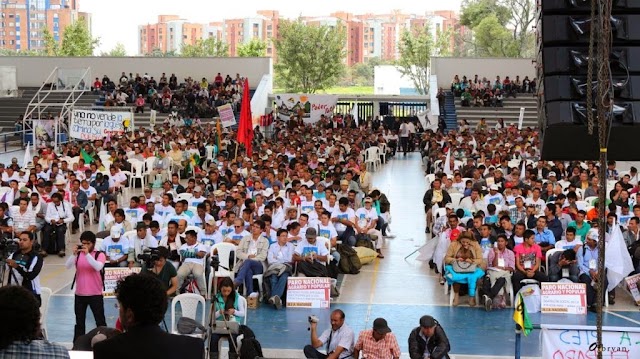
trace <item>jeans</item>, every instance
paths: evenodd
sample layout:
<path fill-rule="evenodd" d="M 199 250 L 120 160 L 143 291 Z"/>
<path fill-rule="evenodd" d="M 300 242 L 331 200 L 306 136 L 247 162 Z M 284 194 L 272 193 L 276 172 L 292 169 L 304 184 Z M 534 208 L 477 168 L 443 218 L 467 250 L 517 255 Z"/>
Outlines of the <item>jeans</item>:
<path fill-rule="evenodd" d="M 289 273 L 285 272 L 281 276 L 273 275 L 269 276 L 268 280 L 270 281 L 271 291 L 270 296 L 274 296 L 276 295 L 281 298 L 283 297 L 286 288 L 288 277 L 289 279 Z"/>
<path fill-rule="evenodd" d="M 376 224 L 376 230 L 379 230 L 382 234 L 383 236 L 387 236 L 386 235 L 387 224 L 382 216 L 378 216 L 378 220 Z"/>
<path fill-rule="evenodd" d="M 84 212 L 84 209 L 83 209 L 79 207 L 73 207 L 72 210 L 74 216 L 74 220 L 72 223 L 72 228 L 73 230 L 77 230 L 79 227 L 79 220 L 80 214 Z"/>
<path fill-rule="evenodd" d="M 356 245 L 356 239 L 355 232 L 353 228 L 354 227 L 345 227 L 347 228 L 343 231 L 338 231 L 338 240 L 342 241 L 343 243 L 352 247 Z"/>
<path fill-rule="evenodd" d="M 306 345 L 303 350 L 306 358 L 313 359 L 326 359 L 327 355 L 320 352 L 312 346 L 310 345 Z"/>
<path fill-rule="evenodd" d="M 247 293 L 250 294 L 254 292 L 253 287 L 253 275 L 264 273 L 263 272 L 264 269 L 261 262 L 252 259 L 248 259 L 243 262 L 234 280 L 237 285 L 244 284 L 246 288 Z"/>
<path fill-rule="evenodd" d="M 55 246 L 55 251 L 60 252 L 65 252 L 65 237 L 67 229 L 67 225 L 65 224 L 53 226 L 49 223 L 44 224 L 44 233 L 42 246 L 43 250 L 53 253 Z M 55 238 L 52 238 L 54 229 L 55 229 Z"/>
<path fill-rule="evenodd" d="M 96 321 L 96 327 L 107 326 L 104 311 L 104 303 L 102 295 L 88 296 L 80 296 L 76 295 L 75 298 L 74 308 L 76 319 L 76 323 L 74 329 L 74 342 L 77 337 L 86 334 L 86 329 L 85 327 L 87 306 L 89 306 Z"/>
<path fill-rule="evenodd" d="M 405 156 L 408 151 L 409 143 L 409 138 L 407 137 L 400 137 L 400 142 L 403 152 L 403 153 Z"/>

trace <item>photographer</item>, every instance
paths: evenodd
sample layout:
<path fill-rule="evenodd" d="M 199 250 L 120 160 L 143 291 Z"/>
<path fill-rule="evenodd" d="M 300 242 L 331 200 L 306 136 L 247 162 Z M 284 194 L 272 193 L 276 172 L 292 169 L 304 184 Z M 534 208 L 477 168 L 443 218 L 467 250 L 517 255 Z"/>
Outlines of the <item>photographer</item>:
<path fill-rule="evenodd" d="M 149 256 L 149 266 L 147 266 L 146 258 L 142 268 L 142 272 L 149 272 L 155 275 L 163 284 L 165 288 L 167 296 L 174 296 L 178 288 L 177 272 L 174 266 L 166 260 L 169 256 L 169 250 L 165 247 L 159 247 L 143 254 Z"/>
<path fill-rule="evenodd" d="M 128 238 L 130 246 L 134 248 L 129 250 L 129 255 L 128 262 L 132 265 L 141 265 L 142 263 L 139 259 L 141 254 L 143 254 L 145 250 L 158 247 L 158 242 L 147 229 L 146 223 L 139 222 L 136 227 L 136 234 Z"/>
<path fill-rule="evenodd" d="M 336 309 L 331 314 L 331 328 L 324 331 L 320 337 L 317 336 L 317 324 L 318 318 L 313 316 L 309 317 L 311 344 L 304 347 L 304 353 L 306 358 L 317 359 L 352 359 L 352 355 L 354 347 L 354 333 L 352 329 L 345 324 L 345 315 L 342 310 Z M 327 354 L 320 353 L 317 348 L 325 347 Z"/>
<path fill-rule="evenodd" d="M 22 286 L 34 294 L 39 305 L 41 305 L 41 292 L 40 279 L 39 275 L 43 265 L 43 260 L 33 247 L 34 241 L 31 237 L 30 232 L 24 231 L 19 234 L 19 251 L 12 253 L 6 261 L 7 265 L 11 268 L 8 280 L 8 284 L 14 284 Z"/>
<path fill-rule="evenodd" d="M 81 245 L 73 248 L 73 252 L 74 256 L 69 257 L 65 265 L 67 269 L 76 266 L 75 285 L 76 283 L 74 308 L 76 317 L 76 322 L 74 330 L 74 342 L 77 337 L 85 334 L 85 323 L 87 306 L 90 307 L 96 322 L 96 326 L 106 326 L 106 321 L 104 311 L 103 288 L 103 280 L 101 272 L 103 270 L 106 259 L 105 254 L 95 250 L 96 237 L 94 233 L 90 231 L 85 231 L 80 236 Z"/>

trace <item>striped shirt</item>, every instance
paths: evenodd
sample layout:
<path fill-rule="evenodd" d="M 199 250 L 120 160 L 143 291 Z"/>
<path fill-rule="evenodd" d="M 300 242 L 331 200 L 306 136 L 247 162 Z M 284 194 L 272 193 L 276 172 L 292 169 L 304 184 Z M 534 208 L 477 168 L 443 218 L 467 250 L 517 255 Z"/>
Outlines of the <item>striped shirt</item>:
<path fill-rule="evenodd" d="M 383 339 L 376 341 L 373 336 L 373 329 L 368 329 L 360 332 L 359 336 L 354 348 L 355 349 L 360 351 L 363 357 L 370 359 L 389 359 L 400 358 L 401 352 L 395 336 L 393 333 L 387 333 Z"/>

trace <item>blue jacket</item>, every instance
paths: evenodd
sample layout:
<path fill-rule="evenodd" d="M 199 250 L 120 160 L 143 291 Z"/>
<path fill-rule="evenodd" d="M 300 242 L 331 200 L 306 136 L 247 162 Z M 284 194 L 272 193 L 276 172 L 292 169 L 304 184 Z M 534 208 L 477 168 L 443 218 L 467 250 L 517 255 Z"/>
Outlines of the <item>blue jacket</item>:
<path fill-rule="evenodd" d="M 535 242 L 539 244 L 539 243 L 546 242 L 550 244 L 550 245 L 554 245 L 556 241 L 553 232 L 546 228 L 545 228 L 541 234 L 537 229 L 535 231 L 534 229 L 535 235 Z"/>

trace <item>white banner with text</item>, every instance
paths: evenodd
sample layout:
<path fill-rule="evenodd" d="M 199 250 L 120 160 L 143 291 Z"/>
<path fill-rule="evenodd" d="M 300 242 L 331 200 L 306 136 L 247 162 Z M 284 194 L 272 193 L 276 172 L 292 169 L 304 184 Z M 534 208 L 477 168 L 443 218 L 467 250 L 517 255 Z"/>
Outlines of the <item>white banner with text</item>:
<path fill-rule="evenodd" d="M 132 124 L 132 112 L 121 112 L 98 111 L 86 110 L 73 110 L 69 131 L 70 137 L 83 140 L 94 140 L 103 139 L 108 136 L 119 135 L 124 134 L 126 128 Z"/>
<path fill-rule="evenodd" d="M 549 325 L 541 325 L 542 359 L 576 359 L 580 358 L 587 359 L 597 358 L 598 347 L 596 330 L 595 326 Z M 629 359 L 640 358 L 640 328 L 634 327 L 603 327 L 603 340 L 600 346 L 603 352 L 603 358 L 618 359 Z"/>
<path fill-rule="evenodd" d="M 329 308 L 330 302 L 331 278 L 323 277 L 289 277 L 287 284 L 287 300 L 286 307 L 309 308 Z"/>

